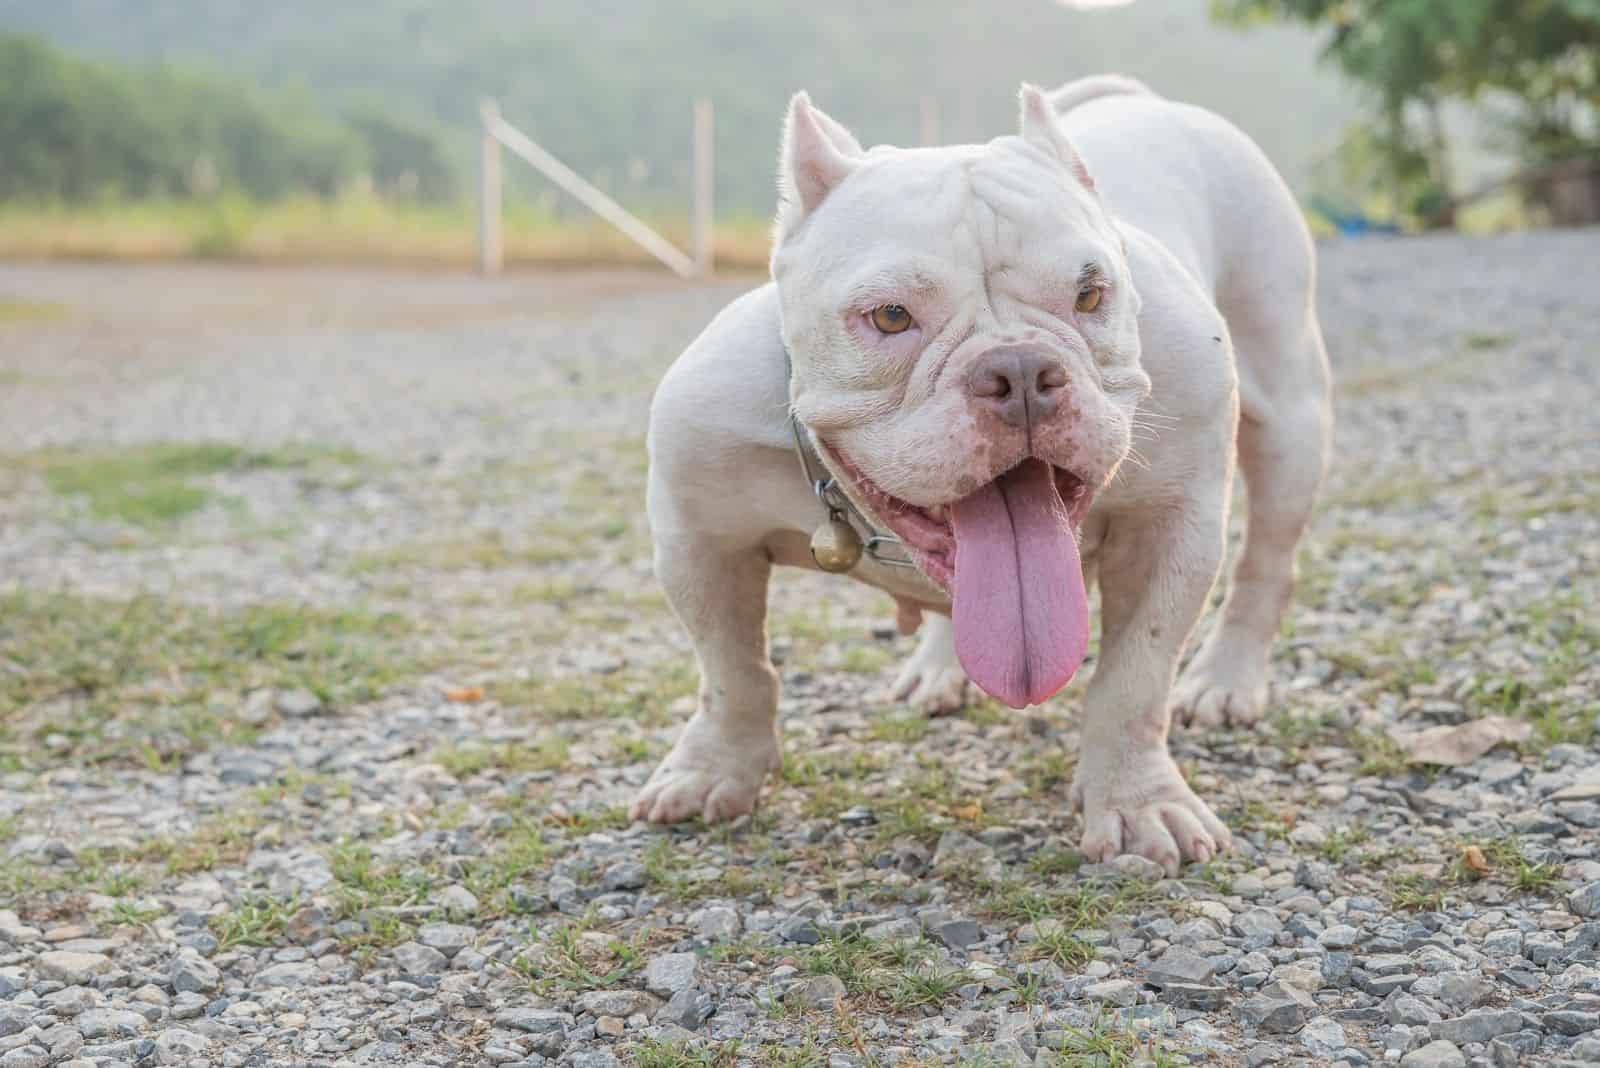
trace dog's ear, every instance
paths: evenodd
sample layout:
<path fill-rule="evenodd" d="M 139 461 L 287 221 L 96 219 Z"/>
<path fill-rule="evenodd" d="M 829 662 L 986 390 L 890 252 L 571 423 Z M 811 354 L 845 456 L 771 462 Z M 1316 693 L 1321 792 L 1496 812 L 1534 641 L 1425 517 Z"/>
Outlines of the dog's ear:
<path fill-rule="evenodd" d="M 859 143 L 845 127 L 812 105 L 807 94 L 800 91 L 791 100 L 784 131 L 779 168 L 780 204 L 780 229 L 789 229 L 816 209 L 830 192 L 854 170 L 864 153 Z"/>
<path fill-rule="evenodd" d="M 1046 93 L 1034 85 L 1024 83 L 1019 91 L 1020 111 L 1020 133 L 1025 140 L 1057 159 L 1066 167 L 1086 190 L 1094 193 L 1095 185 L 1093 179 L 1079 154 L 1059 125 L 1053 108 Z"/>

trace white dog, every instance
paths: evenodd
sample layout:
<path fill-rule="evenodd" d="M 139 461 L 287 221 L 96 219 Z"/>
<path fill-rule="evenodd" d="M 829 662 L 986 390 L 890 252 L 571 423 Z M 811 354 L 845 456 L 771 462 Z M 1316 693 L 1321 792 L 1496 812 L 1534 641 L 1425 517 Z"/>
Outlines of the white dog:
<path fill-rule="evenodd" d="M 764 627 L 771 565 L 850 567 L 862 538 L 873 539 L 851 575 L 896 595 L 908 628 L 927 610 L 931 620 L 896 689 L 922 707 L 960 704 L 968 681 L 1016 708 L 1045 700 L 1074 675 L 1090 637 L 1086 588 L 1098 577 L 1102 611 L 1099 663 L 1086 693 L 1074 801 L 1082 806 L 1086 857 L 1138 853 L 1175 872 L 1182 859 L 1204 861 L 1229 845 L 1229 832 L 1186 784 L 1166 747 L 1169 722 L 1249 724 L 1263 713 L 1270 645 L 1291 592 L 1294 556 L 1320 484 L 1331 423 L 1326 358 L 1314 307 L 1314 250 L 1295 200 L 1258 147 L 1214 113 L 1160 98 L 1134 80 L 1105 75 L 1073 82 L 1051 94 L 1022 88 L 1020 133 L 977 146 L 864 151 L 848 131 L 797 94 L 785 130 L 771 282 L 731 303 L 668 371 L 652 404 L 648 506 L 660 582 L 696 647 L 702 675 L 698 710 L 634 803 L 635 818 L 726 820 L 753 809 L 766 774 L 780 765 L 776 683 Z M 1174 688 L 1178 664 L 1220 569 L 1236 448 L 1248 487 L 1248 532 L 1218 624 Z"/>

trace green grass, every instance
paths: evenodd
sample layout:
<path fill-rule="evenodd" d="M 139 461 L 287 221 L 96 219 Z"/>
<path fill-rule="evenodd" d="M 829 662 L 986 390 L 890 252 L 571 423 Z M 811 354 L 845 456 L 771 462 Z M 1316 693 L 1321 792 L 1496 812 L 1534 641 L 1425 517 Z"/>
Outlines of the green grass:
<path fill-rule="evenodd" d="M 668 1041 L 644 1039 L 630 1046 L 629 1051 L 637 1068 L 733 1068 L 741 1044 L 738 1040 L 716 1043 L 703 1043 L 680 1040 Z"/>
<path fill-rule="evenodd" d="M 242 945 L 251 946 L 265 946 L 274 944 L 282 934 L 289 918 L 297 907 L 296 902 L 264 897 L 241 900 L 228 911 L 210 920 L 210 925 L 222 948 L 227 949 Z"/>
<path fill-rule="evenodd" d="M 434 752 L 431 760 L 459 778 L 469 777 L 489 769 L 516 771 L 538 771 L 557 770 L 566 763 L 570 747 L 570 739 L 560 735 L 548 735 L 529 745 L 508 743 L 494 746 L 469 745 L 444 747 Z"/>
<path fill-rule="evenodd" d="M 0 296 L 0 323 L 33 322 L 58 320 L 66 317 L 68 310 L 65 305 L 54 302 L 43 302 Z"/>
<path fill-rule="evenodd" d="M 58 494 L 84 500 L 93 514 L 140 526 L 158 526 L 176 521 L 203 508 L 213 497 L 211 489 L 198 480 L 225 472 L 306 466 L 319 461 L 348 465 L 360 460 L 351 450 L 318 446 L 293 446 L 272 450 L 252 450 L 227 442 L 159 443 L 103 451 L 51 450 L 24 457 L 23 465 L 41 471 L 48 486 Z"/>
<path fill-rule="evenodd" d="M 58 593 L 15 592 L 0 595 L 0 705 L 12 711 L 0 728 L 0 760 L 38 760 L 41 740 L 53 734 L 71 744 L 70 758 L 80 764 L 113 759 L 159 767 L 218 738 L 248 739 L 250 730 L 231 714 L 244 691 L 265 687 L 309 689 L 331 706 L 371 699 L 392 683 L 426 669 L 426 664 L 405 657 L 402 645 L 412 626 L 401 617 L 352 609 L 329 611 L 294 605 L 260 604 L 226 612 L 147 595 L 123 601 Z"/>
<path fill-rule="evenodd" d="M 434 206 L 386 201 L 376 195 L 351 192 L 330 200 L 305 195 L 262 205 L 234 195 L 215 200 L 149 200 L 78 205 L 0 205 L 0 258 L 82 258 L 106 260 L 236 259 L 257 262 L 337 262 L 467 266 L 477 264 L 475 208 L 468 204 Z M 600 219 L 564 220 L 534 206 L 506 203 L 502 237 L 506 264 L 636 264 L 658 266 L 651 256 Z M 770 225 L 766 218 L 719 218 L 714 243 L 719 268 L 761 269 L 766 266 Z M 688 248 L 689 224 L 687 217 L 659 216 L 648 221 L 671 241 Z"/>
<path fill-rule="evenodd" d="M 800 961 L 802 970 L 813 975 L 831 975 L 840 979 L 849 995 L 866 996 L 897 1011 L 942 1003 L 961 985 L 971 980 L 965 971 L 941 966 L 937 963 L 932 946 L 925 942 L 874 940 L 858 934 L 828 936 L 802 953 Z"/>
<path fill-rule="evenodd" d="M 1054 1060 L 1058 1068 L 1131 1068 L 1145 1064 L 1152 1068 L 1172 1068 L 1189 1063 L 1187 1059 L 1167 1050 L 1155 1039 L 1147 1035 L 1137 1035 L 1130 1031 L 1114 1029 L 1102 1018 L 1087 1028 L 1066 1028 L 1066 1041 Z"/>

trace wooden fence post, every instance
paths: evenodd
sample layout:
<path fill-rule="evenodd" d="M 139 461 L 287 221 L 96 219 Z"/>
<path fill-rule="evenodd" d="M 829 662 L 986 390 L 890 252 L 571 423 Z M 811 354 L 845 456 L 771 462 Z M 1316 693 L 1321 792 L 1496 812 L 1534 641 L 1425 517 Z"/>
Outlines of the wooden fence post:
<path fill-rule="evenodd" d="M 919 113 L 919 136 L 921 146 L 936 146 L 939 142 L 939 112 L 937 99 L 931 95 L 925 95 L 920 98 Z"/>
<path fill-rule="evenodd" d="M 694 191 L 693 208 L 692 255 L 697 275 L 710 276 L 714 265 L 714 117 L 712 101 L 706 97 L 695 100 L 693 130 L 693 177 Z"/>
<path fill-rule="evenodd" d="M 503 265 L 502 217 L 503 195 L 500 143 L 492 132 L 500 119 L 498 104 L 492 100 L 484 100 L 481 105 L 480 166 L 479 261 L 480 271 L 486 275 L 499 274 Z"/>

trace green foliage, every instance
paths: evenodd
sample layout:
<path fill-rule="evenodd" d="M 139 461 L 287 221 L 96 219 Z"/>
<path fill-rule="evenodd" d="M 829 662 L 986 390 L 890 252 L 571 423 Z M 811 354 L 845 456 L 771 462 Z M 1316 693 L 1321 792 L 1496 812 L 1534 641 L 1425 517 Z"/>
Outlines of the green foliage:
<path fill-rule="evenodd" d="M 1448 99 L 1478 101 L 1490 93 L 1510 94 L 1518 103 L 1503 120 L 1510 147 L 1524 162 L 1537 165 L 1577 157 L 1600 158 L 1600 144 L 1593 121 L 1600 106 L 1600 5 L 1591 0 L 1213 0 L 1213 8 L 1221 18 L 1241 23 L 1286 19 L 1330 30 L 1325 53 L 1344 73 L 1377 93 L 1377 120 L 1352 131 L 1341 151 L 1347 170 L 1364 155 L 1382 158 L 1402 205 L 1419 215 L 1449 221 L 1453 192 L 1439 107 Z"/>
<path fill-rule="evenodd" d="M 366 176 L 382 187 L 426 198 L 444 198 L 454 193 L 453 174 L 437 139 L 426 130 L 366 108 L 341 122 L 299 94 L 266 93 L 225 77 L 169 68 L 127 68 L 68 57 L 37 38 L 0 32 L 0 145 L 0 200 L 87 202 L 109 197 L 138 198 L 236 191 L 256 199 L 274 200 L 303 191 L 325 197 Z M 235 220 L 223 213 L 195 251 L 219 256 L 236 243 Z"/>

